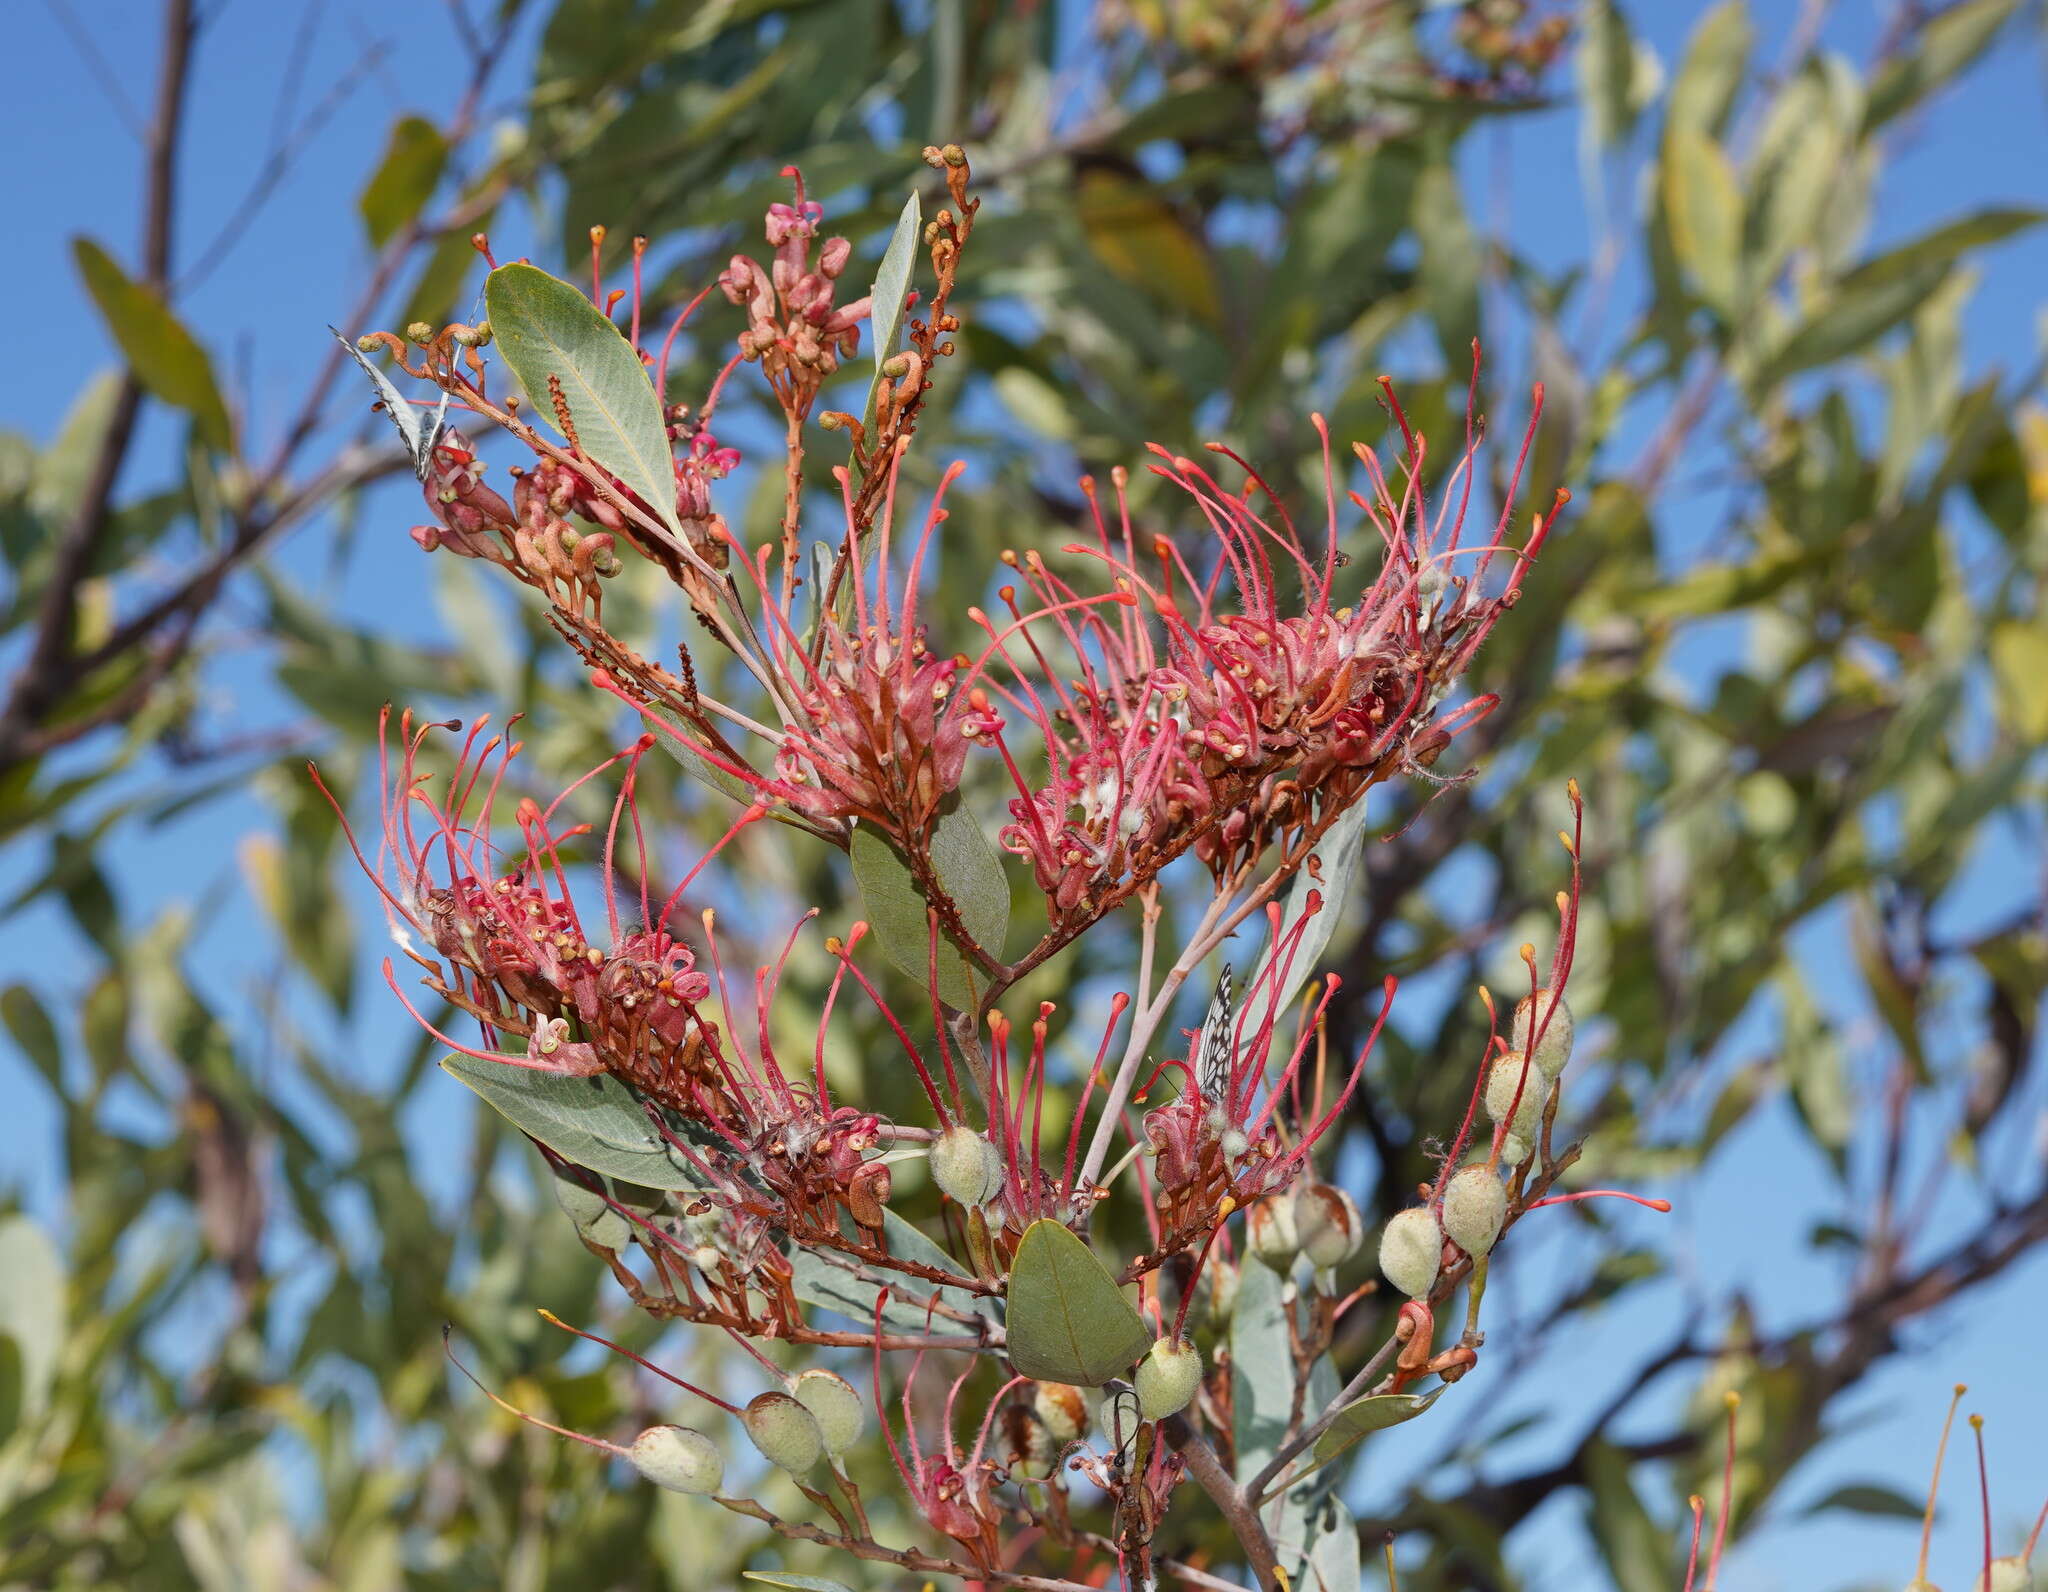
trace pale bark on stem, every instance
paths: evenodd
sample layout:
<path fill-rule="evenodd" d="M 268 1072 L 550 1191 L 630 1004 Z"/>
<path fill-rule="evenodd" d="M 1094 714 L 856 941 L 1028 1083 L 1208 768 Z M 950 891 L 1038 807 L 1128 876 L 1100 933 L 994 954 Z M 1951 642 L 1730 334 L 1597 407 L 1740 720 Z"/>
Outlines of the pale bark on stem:
<path fill-rule="evenodd" d="M 1164 1435 L 1182 1457 L 1191 1476 L 1229 1522 L 1262 1592 L 1272 1592 L 1282 1586 L 1274 1545 L 1251 1499 L 1226 1471 L 1211 1444 L 1179 1413 L 1161 1423 Z"/>

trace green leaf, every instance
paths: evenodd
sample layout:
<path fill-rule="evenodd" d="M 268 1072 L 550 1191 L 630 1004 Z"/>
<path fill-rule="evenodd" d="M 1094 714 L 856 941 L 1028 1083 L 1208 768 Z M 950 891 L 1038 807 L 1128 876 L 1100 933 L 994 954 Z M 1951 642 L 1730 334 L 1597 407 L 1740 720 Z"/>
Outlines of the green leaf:
<path fill-rule="evenodd" d="M 1762 363 L 1754 381 L 1757 388 L 1766 389 L 1800 371 L 1842 360 L 1867 348 L 1887 332 L 1903 324 L 1947 277 L 1949 266 L 1938 262 L 1914 267 L 1903 276 L 1867 289 L 1835 292 L 1821 309 L 1793 330 Z"/>
<path fill-rule="evenodd" d="M 614 324 L 578 289 L 530 265 L 515 262 L 493 270 L 485 282 L 485 304 L 497 345 L 525 388 L 538 415 L 553 417 L 549 378 L 558 378 L 582 454 L 617 478 L 680 538 L 673 464 L 660 405 L 641 359 Z"/>
<path fill-rule="evenodd" d="M 1367 801 L 1363 796 L 1332 824 L 1296 873 L 1283 906 L 1281 923 L 1284 934 L 1303 918 L 1311 890 L 1321 893 L 1322 905 L 1302 933 L 1287 970 L 1270 1000 L 1259 990 L 1274 951 L 1269 944 L 1246 990 L 1261 1010 L 1284 1015 L 1300 990 L 1316 970 L 1352 898 L 1352 887 L 1364 849 Z M 1318 876 L 1311 876 L 1310 863 L 1317 864 Z"/>
<path fill-rule="evenodd" d="M 792 1592 L 853 1592 L 844 1583 L 828 1578 L 782 1572 L 764 1572 L 748 1571 L 743 1573 L 745 1579 L 778 1588 L 792 1589 Z"/>
<path fill-rule="evenodd" d="M 1888 1518 L 1919 1520 L 1924 1513 L 1921 1501 L 1880 1483 L 1854 1483 L 1840 1486 L 1807 1508 L 1803 1514 L 1813 1515 L 1836 1510 Z"/>
<path fill-rule="evenodd" d="M 0 1447 L 4 1445 L 20 1426 L 24 1412 L 24 1365 L 20 1346 L 10 1333 L 0 1332 Z"/>
<path fill-rule="evenodd" d="M 1284 1293 L 1286 1280 L 1272 1266 L 1248 1261 L 1242 1265 L 1229 1328 L 1229 1349 L 1232 1372 L 1233 1439 L 1238 1479 L 1246 1482 L 1271 1460 L 1284 1436 L 1294 1402 L 1294 1361 Z"/>
<path fill-rule="evenodd" d="M 54 441 L 36 458 L 30 500 L 37 511 L 53 520 L 67 519 L 76 513 L 111 422 L 120 387 L 120 373 L 113 368 L 96 373 L 81 389 L 66 412 Z"/>
<path fill-rule="evenodd" d="M 61 1097 L 63 1093 L 62 1051 L 56 1028 L 42 1002 L 26 985 L 15 984 L 0 994 L 0 1016 L 14 1042 L 43 1075 L 53 1091 Z"/>
<path fill-rule="evenodd" d="M 2023 740 L 2034 744 L 2048 739 L 2048 632 L 2038 620 L 2032 623 L 2002 622 L 1993 628 L 1989 644 L 1990 660 L 2005 718 Z"/>
<path fill-rule="evenodd" d="M 407 115 L 393 125 L 383 158 L 359 197 L 358 205 L 373 249 L 379 249 L 417 217 L 437 187 L 449 153 L 445 139 L 433 123 L 418 115 Z"/>
<path fill-rule="evenodd" d="M 2020 0 L 1966 0 L 1942 9 L 1901 49 L 1896 51 L 1872 84 L 1863 124 L 1866 134 L 1913 107 L 1962 72 L 1987 49 L 1996 33 L 2017 10 Z"/>
<path fill-rule="evenodd" d="M 54 1244 L 37 1223 L 18 1214 L 0 1218 L 0 1297 L 0 1333 L 12 1340 L 19 1358 L 18 1399 L 22 1418 L 33 1420 L 43 1411 L 62 1349 L 65 1331 L 67 1288 L 63 1261 Z"/>
<path fill-rule="evenodd" d="M 1671 86 L 1666 119 L 1667 132 L 1681 130 L 1714 138 L 1722 132 L 1747 70 L 1747 59 L 1754 41 L 1754 30 L 1742 0 L 1726 0 L 1704 16 L 1692 35 Z"/>
<path fill-rule="evenodd" d="M 687 743 L 670 727 L 651 713 L 643 716 L 649 730 L 663 748 L 688 774 L 710 787 L 744 804 L 752 803 L 754 793 L 744 780 L 712 763 Z"/>
<path fill-rule="evenodd" d="M 1014 1255 L 1007 1287 L 1008 1352 L 1019 1374 L 1083 1387 L 1096 1387 L 1128 1368 L 1151 1344 L 1152 1336 L 1102 1261 L 1070 1230 L 1056 1220 L 1041 1219 L 1028 1226 Z"/>
<path fill-rule="evenodd" d="M 1473 340 L 1478 336 L 1480 316 L 1480 268 L 1483 252 L 1467 214 L 1457 176 L 1447 161 L 1435 161 L 1421 173 L 1414 190 L 1412 219 L 1420 249 L 1419 277 L 1447 371 L 1460 376 L 1471 368 Z"/>
<path fill-rule="evenodd" d="M 883 1324 L 898 1332 L 924 1332 L 928 1325 L 926 1303 L 935 1292 L 941 1304 L 995 1321 L 1000 1309 L 995 1298 L 897 1272 L 874 1268 L 873 1278 L 858 1276 L 804 1246 L 793 1246 L 788 1256 L 793 1270 L 792 1288 L 798 1298 L 864 1323 L 872 1323 L 875 1300 L 885 1282 L 893 1296 L 883 1309 Z M 960 1265 L 916 1226 L 887 1208 L 882 1215 L 890 1255 L 962 1276 Z M 938 1318 L 929 1318 L 936 1331 L 953 1331 L 957 1324 Z"/>
<path fill-rule="evenodd" d="M 1654 54 L 1631 35 L 1626 16 L 1615 0 L 1590 0 L 1582 12 L 1577 68 L 1581 104 L 1586 121 L 1586 134 L 1595 148 L 1612 148 L 1627 139 L 1643 109 L 1656 92 L 1660 73 Z"/>
<path fill-rule="evenodd" d="M 1355 1520 L 1341 1501 L 1331 1498 L 1325 1500 L 1314 1523 L 1315 1529 L 1309 1554 L 1303 1592 L 1357 1592 L 1362 1584 L 1361 1549 Z"/>
<path fill-rule="evenodd" d="M 1587 1457 L 1587 1482 L 1591 1497 L 1591 1526 L 1618 1592 L 1669 1592 L 1672 1554 L 1665 1534 L 1654 1521 L 1630 1482 L 1628 1458 L 1610 1443 L 1594 1441 Z"/>
<path fill-rule="evenodd" d="M 1369 1395 L 1345 1406 L 1317 1441 L 1314 1448 L 1314 1464 L 1319 1467 L 1340 1457 L 1370 1434 L 1413 1419 L 1431 1407 L 1445 1389 L 1439 1387 L 1426 1394 L 1397 1394 Z"/>
<path fill-rule="evenodd" d="M 656 1132 L 639 1097 L 623 1083 L 607 1075 L 572 1077 L 453 1053 L 441 1059 L 441 1068 L 481 1097 L 511 1123 L 568 1160 L 596 1172 L 665 1191 L 702 1187 L 703 1179 L 693 1166 Z M 701 1143 L 699 1131 L 672 1119 L 670 1131 L 688 1142 Z"/>
<path fill-rule="evenodd" d="M 231 442 L 231 426 L 209 356 L 153 288 L 131 280 L 97 243 L 82 236 L 73 239 L 74 258 L 86 287 L 138 381 L 160 400 L 191 415 L 208 445 L 225 452 Z"/>
<path fill-rule="evenodd" d="M 1676 259 L 1690 275 L 1701 298 L 1732 326 L 1740 315 L 1743 216 L 1742 196 L 1732 165 L 1720 147 L 1709 137 L 1675 125 L 1667 137 L 1661 175 Z"/>
<path fill-rule="evenodd" d="M 872 283 L 870 317 L 876 373 L 870 384 L 865 407 L 865 423 L 871 427 L 876 413 L 877 392 L 883 378 L 880 367 L 895 355 L 905 314 L 905 304 L 923 230 L 920 195 L 913 189 L 907 198 Z"/>
<path fill-rule="evenodd" d="M 1000 860 L 977 818 L 962 805 L 939 817 L 930 844 L 930 864 L 974 941 L 1000 960 L 1009 922 L 1010 891 Z M 886 955 L 921 985 L 927 981 L 933 957 L 926 903 L 905 860 L 875 832 L 865 827 L 854 830 L 850 847 L 851 865 L 862 895 L 862 909 Z M 942 935 L 937 948 L 938 994 L 956 1010 L 973 1011 L 986 978 Z"/>
<path fill-rule="evenodd" d="M 1995 243 L 2047 220 L 2048 212 L 2029 208 L 1991 208 L 1968 215 L 1856 267 L 1842 278 L 1836 291 L 1845 293 L 1869 291 L 1911 278 L 1925 268 L 1948 264 L 1969 251 Z"/>

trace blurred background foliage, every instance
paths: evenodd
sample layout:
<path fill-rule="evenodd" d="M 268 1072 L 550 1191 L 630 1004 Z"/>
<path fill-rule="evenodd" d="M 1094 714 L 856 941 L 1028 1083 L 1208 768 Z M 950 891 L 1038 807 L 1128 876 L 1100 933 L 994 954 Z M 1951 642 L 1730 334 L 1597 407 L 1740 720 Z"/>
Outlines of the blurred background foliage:
<path fill-rule="evenodd" d="M 1535 379 L 1547 395 L 1522 513 L 1566 484 L 1573 507 L 1472 681 L 1502 704 L 1452 755 L 1481 778 L 1389 797 L 1367 884 L 1332 948 L 1350 991 L 1417 974 L 1336 1169 L 1371 1209 L 1398 1208 L 1461 1110 L 1481 1034 L 1470 984 L 1514 987 L 1516 944 L 1547 944 L 1566 777 L 1589 796 L 1587 910 L 1574 998 L 1591 1056 L 1567 1102 L 1589 1138 L 1575 1178 L 1685 1195 L 1762 1115 L 1794 1125 L 1812 1209 L 1775 1284 L 1689 1271 L 1672 1229 L 1568 1206 L 1549 1245 L 1508 1257 L 1489 1388 L 1434 1451 L 1377 1445 L 1354 1497 L 1370 1549 L 1394 1530 L 1410 1592 L 1557 1584 L 1560 1564 L 1633 1592 L 1673 1586 L 1683 1499 L 1717 1462 L 1720 1393 L 1740 1389 L 1737 1541 L 1792 1514 L 1777 1495 L 1887 1358 L 1931 1342 L 2048 1233 L 2042 1166 L 2048 449 L 2037 326 L 2007 327 L 1999 364 L 1966 358 L 1963 327 L 1984 254 L 2044 219 L 2018 200 L 1949 213 L 1916 235 L 1883 226 L 1890 161 L 1999 51 L 2040 48 L 2038 13 L 2014 0 L 1905 5 L 1857 52 L 1832 42 L 1830 8 L 1691 7 L 1681 48 L 1657 52 L 1617 2 L 1105 0 L 1091 8 L 965 0 L 508 0 L 460 25 L 438 98 L 362 153 L 363 297 L 331 312 L 348 332 L 469 313 L 478 228 L 575 265 L 602 221 L 609 274 L 645 233 L 653 298 L 673 310 L 747 247 L 791 163 L 871 261 L 931 138 L 967 144 L 986 203 L 959 290 L 967 321 L 914 465 L 921 485 L 964 456 L 942 563 L 948 613 L 984 598 L 1001 547 L 1059 545 L 1085 513 L 1075 474 L 1126 465 L 1148 524 L 1186 520 L 1142 475 L 1143 446 L 1227 439 L 1313 518 L 1322 500 L 1312 409 L 1345 441 L 1383 439 L 1382 373 L 1443 459 L 1460 434 L 1473 337 L 1487 350 L 1478 392 L 1499 433 L 1473 512 L 1492 516 Z M 237 384 L 237 356 L 179 308 L 197 276 L 254 266 L 181 234 L 178 138 L 217 24 L 170 0 L 146 136 L 143 241 L 79 245 L 79 275 L 123 360 L 34 436 L 1 436 L 0 793 L 11 914 L 49 937 L 0 995 L 18 1087 L 55 1103 L 54 1200 L 0 1220 L 0 1585 L 60 1588 L 726 1588 L 748 1562 L 828 1567 L 748 1539 L 485 1410 L 446 1372 L 442 1323 L 508 1397 L 581 1429 L 616 1433 L 666 1405 L 536 1321 L 539 1304 L 646 1346 L 493 1113 L 470 1110 L 376 988 L 381 928 L 304 760 L 367 805 L 377 707 L 526 713 L 526 780 L 546 792 L 602 759 L 625 726 L 598 712 L 533 605 L 407 543 L 396 452 L 317 325 L 276 327 L 313 376 L 286 404 Z M 751 835 L 727 957 L 751 968 L 806 903 L 843 922 L 847 882 L 826 849 Z M 195 900 L 139 889 L 132 860 L 204 819 L 261 800 Z M 431 592 L 434 620 L 345 614 L 304 571 L 323 566 Z M 1100 945 L 1032 978 L 1089 1035 L 1116 968 Z M 673 393 L 705 391 L 737 327 L 715 299 L 680 343 Z M 615 583 L 614 627 L 653 646 L 677 627 L 669 597 L 639 570 Z M 909 1083 L 849 1026 L 840 1084 L 912 1115 Z M 652 827 L 704 840 L 726 822 L 699 792 L 642 781 Z M 1518 124 L 1567 114 L 1578 170 L 1507 168 Z M 1799 1505 L 1875 1523 L 1916 1505 L 1875 1481 Z M 1575 182 L 1594 226 L 1567 250 L 1526 217 Z M 724 507 L 758 536 L 775 512 L 773 470 L 733 481 Z M 754 460 L 775 438 L 739 379 L 719 424 Z M 792 1034 L 825 974 L 815 948 L 792 961 Z M 264 155 L 251 203 L 294 181 L 289 135 Z M 1169 1550 L 1199 1552 L 1212 1523 L 1197 1509 L 1168 1525 Z M 673 1338 L 662 1350 L 718 1376 L 715 1350 Z M 1344 1001 L 1336 1038 L 1355 1044 L 1364 1009 Z M 1365 1308 L 1350 1353 L 1386 1328 Z M 1611 1355 L 1591 1380 L 1575 1343 Z"/>

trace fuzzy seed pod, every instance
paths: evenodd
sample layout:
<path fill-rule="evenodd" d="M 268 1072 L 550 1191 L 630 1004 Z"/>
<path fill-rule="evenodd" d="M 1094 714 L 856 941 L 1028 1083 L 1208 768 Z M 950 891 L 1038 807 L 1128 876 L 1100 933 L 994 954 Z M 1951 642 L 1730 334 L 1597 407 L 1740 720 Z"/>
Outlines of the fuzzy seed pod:
<path fill-rule="evenodd" d="M 1426 1207 L 1415 1207 L 1396 1213 L 1383 1231 L 1379 1253 L 1380 1268 L 1397 1290 L 1411 1298 L 1425 1298 L 1436 1281 L 1440 1267 L 1442 1236 L 1435 1213 Z"/>
<path fill-rule="evenodd" d="M 765 1392 L 752 1399 L 741 1416 L 749 1437 L 764 1457 L 793 1475 L 802 1476 L 816 1464 L 824 1449 L 824 1439 L 817 1419 L 808 1408 L 786 1392 Z"/>
<path fill-rule="evenodd" d="M 1940 1592 L 1940 1588 L 1934 1583 L 1923 1577 L 1917 1577 L 1907 1585 L 1904 1592 Z"/>
<path fill-rule="evenodd" d="M 1220 1147 L 1226 1160 L 1235 1161 L 1242 1158 L 1249 1151 L 1249 1140 L 1243 1132 L 1235 1128 L 1227 1128 L 1222 1131 L 1219 1140 Z"/>
<path fill-rule="evenodd" d="M 649 1481 L 668 1490 L 691 1495 L 714 1495 L 723 1483 L 724 1463 L 721 1453 L 708 1437 L 696 1430 L 675 1425 L 656 1425 L 643 1430 L 635 1439 L 628 1453 L 631 1464 Z"/>
<path fill-rule="evenodd" d="M 865 1406 L 858 1392 L 842 1377 L 828 1369 L 814 1368 L 802 1373 L 793 1385 L 792 1394 L 811 1413 L 817 1424 L 827 1452 L 836 1457 L 852 1446 L 864 1431 Z"/>
<path fill-rule="evenodd" d="M 1518 1053 L 1499 1057 L 1489 1071 L 1483 1101 L 1487 1117 L 1497 1123 L 1505 1121 L 1512 1106 L 1515 1115 L 1509 1129 L 1526 1139 L 1533 1139 L 1540 1124 L 1550 1084 L 1533 1064 L 1527 1067 L 1525 1081 L 1523 1060 Z M 1516 1104 L 1517 1091 L 1521 1097 Z"/>
<path fill-rule="evenodd" d="M 1145 1419 L 1157 1421 L 1179 1412 L 1191 1402 L 1202 1378 L 1203 1364 L 1201 1354 L 1184 1339 L 1162 1336 L 1155 1341 L 1147 1355 L 1139 1364 L 1134 1375 L 1135 1391 L 1140 1412 Z"/>
<path fill-rule="evenodd" d="M 1246 1214 L 1249 1246 L 1254 1254 L 1277 1270 L 1286 1271 L 1300 1248 L 1292 1197 L 1282 1194 L 1266 1197 L 1251 1206 Z"/>
<path fill-rule="evenodd" d="M 1294 1218 L 1301 1251 L 1318 1271 L 1330 1271 L 1355 1255 L 1364 1241 L 1364 1222 L 1357 1205 L 1347 1193 L 1329 1184 L 1302 1184 L 1297 1189 L 1294 1202 Z"/>
<path fill-rule="evenodd" d="M 1208 1304 L 1211 1320 L 1219 1326 L 1227 1325 L 1234 1309 L 1242 1273 L 1238 1266 L 1213 1255 L 1206 1267 L 1208 1286 Z"/>
<path fill-rule="evenodd" d="M 1087 1405 L 1080 1388 L 1053 1382 L 1041 1381 L 1034 1384 L 1032 1409 L 1047 1433 L 1059 1444 L 1075 1440 L 1086 1430 L 1088 1423 Z"/>
<path fill-rule="evenodd" d="M 1500 1148 L 1500 1161 L 1503 1166 L 1514 1167 L 1528 1159 L 1531 1153 L 1531 1138 L 1511 1131 L 1503 1137 Z"/>
<path fill-rule="evenodd" d="M 1549 991 L 1545 989 L 1522 1000 L 1515 1009 L 1511 1035 L 1511 1054 L 1518 1057 L 1527 1052 L 1535 1023 L 1542 1023 L 1543 1031 L 1533 1055 L 1534 1067 L 1544 1080 L 1553 1081 L 1564 1071 L 1571 1053 L 1574 1037 L 1574 1024 L 1569 1006 L 1561 996 L 1553 1002 Z"/>
<path fill-rule="evenodd" d="M 1507 1199 L 1505 1187 L 1498 1176 L 1481 1163 L 1463 1167 L 1447 1181 L 1441 1205 L 1441 1224 L 1445 1233 L 1474 1259 L 1488 1255 L 1499 1235 L 1506 1213 Z"/>
<path fill-rule="evenodd" d="M 984 1206 L 1000 1192 L 1004 1175 L 1000 1159 L 992 1144 L 963 1123 L 957 1123 L 934 1140 L 927 1152 L 933 1181 L 941 1192 L 967 1208 Z"/>
<path fill-rule="evenodd" d="M 1991 1562 L 1988 1580 L 1981 1570 L 1974 1584 L 1974 1592 L 2032 1592 L 2033 1582 L 2028 1565 L 2019 1554 L 1996 1558 Z"/>

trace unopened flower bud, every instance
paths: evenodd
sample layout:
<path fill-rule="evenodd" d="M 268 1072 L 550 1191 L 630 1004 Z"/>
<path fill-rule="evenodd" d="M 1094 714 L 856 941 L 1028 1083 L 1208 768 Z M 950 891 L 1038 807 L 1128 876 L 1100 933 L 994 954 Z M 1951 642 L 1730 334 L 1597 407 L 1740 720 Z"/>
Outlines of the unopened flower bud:
<path fill-rule="evenodd" d="M 969 1209 L 981 1206 L 993 1199 L 1001 1190 L 1004 1175 L 1000 1157 L 992 1144 L 963 1123 L 956 1123 L 933 1141 L 927 1153 L 933 1180 L 942 1193 Z"/>
<path fill-rule="evenodd" d="M 837 278 L 844 269 L 850 257 L 852 246 L 850 239 L 842 237 L 835 237 L 827 240 L 820 253 L 819 264 L 821 272 L 828 278 Z"/>
<path fill-rule="evenodd" d="M 793 1475 L 802 1476 L 816 1464 L 824 1449 L 824 1439 L 818 1420 L 806 1406 L 788 1393 L 766 1391 L 751 1400 L 741 1418 L 751 1440 L 764 1457 Z"/>
<path fill-rule="evenodd" d="M 1534 1069 L 1545 1081 L 1553 1081 L 1565 1070 L 1575 1037 L 1572 1013 L 1562 996 L 1553 1000 L 1550 990 L 1544 989 L 1522 1000 L 1515 1009 L 1511 1038 L 1511 1054 L 1517 1058 L 1527 1052 L 1536 1026 L 1542 1026 L 1541 1038 L 1536 1042 L 1533 1057 Z"/>
<path fill-rule="evenodd" d="M 1088 1422 L 1087 1404 L 1080 1389 L 1071 1385 L 1045 1381 L 1034 1383 L 1032 1409 L 1047 1433 L 1058 1443 L 1064 1444 L 1077 1438 L 1086 1430 Z"/>
<path fill-rule="evenodd" d="M 1284 1271 L 1292 1262 L 1300 1247 L 1292 1197 L 1282 1194 L 1266 1197 L 1251 1206 L 1247 1213 L 1247 1230 L 1249 1245 L 1255 1255 L 1276 1269 Z"/>
<path fill-rule="evenodd" d="M 826 1451 L 836 1457 L 852 1446 L 864 1431 L 865 1406 L 859 1394 L 846 1379 L 827 1369 L 813 1368 L 803 1372 L 792 1386 L 793 1395 L 811 1414 L 817 1423 Z"/>
<path fill-rule="evenodd" d="M 1157 1421 L 1179 1412 L 1191 1402 L 1202 1378 L 1203 1364 L 1200 1353 L 1183 1338 L 1162 1336 L 1156 1340 L 1134 1373 L 1134 1388 L 1140 1412 L 1145 1419 Z"/>
<path fill-rule="evenodd" d="M 1412 1298 L 1425 1298 L 1436 1281 L 1440 1266 L 1442 1238 L 1435 1213 L 1426 1207 L 1415 1207 L 1397 1213 L 1387 1224 L 1380 1243 L 1379 1258 L 1381 1270 L 1398 1291 Z"/>
<path fill-rule="evenodd" d="M 406 332 L 407 339 L 416 344 L 424 345 L 432 342 L 436 335 L 435 329 L 429 322 L 417 321 L 408 325 Z"/>
<path fill-rule="evenodd" d="M 1507 1192 L 1499 1176 L 1482 1163 L 1463 1167 L 1447 1181 L 1441 1205 L 1441 1221 L 1444 1232 L 1474 1259 L 1487 1255 L 1499 1235 L 1506 1214 Z"/>
<path fill-rule="evenodd" d="M 1318 1271 L 1332 1270 L 1356 1254 L 1364 1239 L 1364 1220 L 1355 1202 L 1342 1190 L 1327 1184 L 1301 1184 L 1294 1199 L 1294 1220 L 1301 1251 Z"/>
<path fill-rule="evenodd" d="M 636 1437 L 629 1450 L 629 1460 L 644 1478 L 670 1491 L 694 1495 L 714 1495 L 723 1483 L 724 1463 L 721 1453 L 707 1436 L 693 1429 L 674 1425 L 659 1425 L 646 1428 Z"/>

